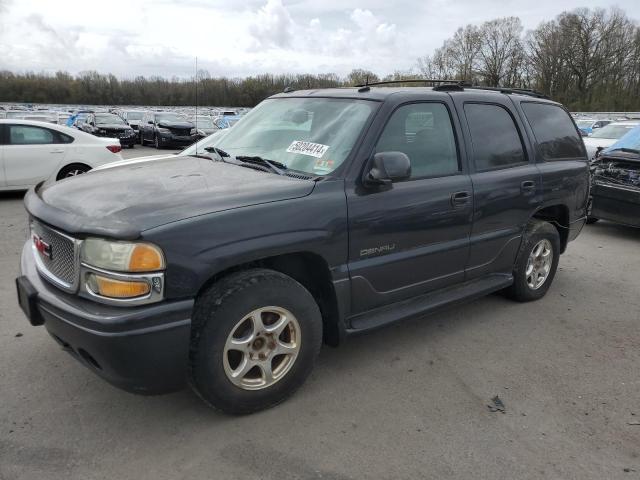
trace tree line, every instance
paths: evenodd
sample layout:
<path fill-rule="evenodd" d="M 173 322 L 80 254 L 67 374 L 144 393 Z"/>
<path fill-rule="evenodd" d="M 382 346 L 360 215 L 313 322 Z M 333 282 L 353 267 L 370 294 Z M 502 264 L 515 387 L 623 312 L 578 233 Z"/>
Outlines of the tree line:
<path fill-rule="evenodd" d="M 0 70 L 0 101 L 10 102 L 115 105 L 195 105 L 228 106 L 254 106 L 263 99 L 288 87 L 296 89 L 339 87 L 383 80 L 401 80 L 409 78 L 457 79 L 479 85 L 535 89 L 566 105 L 572 110 L 593 111 L 619 111 L 640 110 L 640 26 L 617 7 L 609 10 L 581 8 L 570 12 L 565 12 L 525 33 L 519 17 L 506 17 L 460 28 L 431 54 L 418 58 L 413 70 L 380 77 L 369 70 L 355 69 L 344 78 L 334 74 L 266 74 L 239 78 L 211 77 L 207 71 L 200 71 L 191 79 L 140 76 L 133 79 L 119 79 L 113 75 L 93 71 L 72 75 L 66 72 L 51 74 L 29 72 L 20 74 Z"/>
<path fill-rule="evenodd" d="M 469 25 L 460 28 L 432 54 L 418 59 L 418 70 L 426 77 L 447 77 L 463 79 L 484 86 L 506 86 L 535 89 L 577 111 L 627 111 L 640 109 L 640 26 L 617 7 L 609 10 L 581 8 L 570 12 L 565 12 L 525 33 L 519 18 L 509 17 L 492 20 L 479 25 Z"/>

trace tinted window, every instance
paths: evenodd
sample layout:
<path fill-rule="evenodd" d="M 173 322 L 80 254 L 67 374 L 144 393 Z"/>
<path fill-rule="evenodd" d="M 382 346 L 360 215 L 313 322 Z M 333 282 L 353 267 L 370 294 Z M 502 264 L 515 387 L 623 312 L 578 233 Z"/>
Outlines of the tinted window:
<path fill-rule="evenodd" d="M 468 121 L 472 142 L 476 169 L 480 171 L 501 168 L 505 168 L 527 162 L 520 137 L 513 119 L 506 109 L 496 105 L 466 103 L 464 109 Z"/>
<path fill-rule="evenodd" d="M 560 107 L 550 104 L 523 102 L 521 105 L 528 121 L 531 126 L 540 150 L 544 158 L 550 160 L 566 158 L 584 158 L 584 153 L 581 140 L 568 113 Z"/>
<path fill-rule="evenodd" d="M 58 143 L 54 133 L 50 130 L 33 126 L 19 125 L 9 125 L 9 144 L 14 145 L 26 145 L 49 144 Z"/>
<path fill-rule="evenodd" d="M 438 103 L 419 103 L 402 106 L 394 112 L 381 135 L 376 148 L 376 152 L 393 151 L 399 151 L 405 153 L 411 161 L 411 178 L 443 176 L 454 174 L 460 171 L 454 133 L 449 114 L 445 105 Z"/>

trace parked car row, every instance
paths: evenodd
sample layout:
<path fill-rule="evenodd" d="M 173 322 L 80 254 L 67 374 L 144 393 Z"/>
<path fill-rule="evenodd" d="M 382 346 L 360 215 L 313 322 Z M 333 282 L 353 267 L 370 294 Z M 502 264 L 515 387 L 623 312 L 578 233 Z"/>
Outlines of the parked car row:
<path fill-rule="evenodd" d="M 67 126 L 98 136 L 118 139 L 123 147 L 133 148 L 135 144 L 152 145 L 157 148 L 170 147 L 184 147 L 218 130 L 232 127 L 248 109 L 237 110 L 202 107 L 198 109 L 194 107 L 175 107 L 171 109 L 152 109 L 106 107 L 94 108 L 79 107 L 65 111 L 57 111 L 44 107 L 22 106 L 18 105 L 8 108 L 0 105 L 0 118 L 32 120 Z"/>

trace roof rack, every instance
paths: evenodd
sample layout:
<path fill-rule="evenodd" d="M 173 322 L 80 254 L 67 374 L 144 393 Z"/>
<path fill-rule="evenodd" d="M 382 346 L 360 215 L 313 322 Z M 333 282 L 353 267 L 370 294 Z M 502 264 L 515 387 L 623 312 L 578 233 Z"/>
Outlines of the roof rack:
<path fill-rule="evenodd" d="M 458 84 L 462 85 L 467 83 L 461 80 L 443 79 L 412 79 L 396 80 L 392 80 L 373 82 L 368 82 L 368 79 L 366 79 L 364 84 L 358 84 L 354 87 L 365 87 L 401 83 L 420 83 L 443 84 L 443 83 L 450 84 Z"/>
<path fill-rule="evenodd" d="M 374 82 L 355 85 L 362 91 L 368 90 L 368 87 L 382 85 L 402 83 L 429 83 L 434 85 L 433 89 L 439 91 L 463 91 L 466 89 L 473 89 L 493 91 L 505 94 L 518 94 L 531 96 L 536 98 L 549 99 L 547 95 L 532 89 L 504 87 L 473 86 L 469 81 L 450 79 L 406 79 L 402 80 L 394 80 Z"/>
<path fill-rule="evenodd" d="M 532 89 L 517 88 L 503 87 L 496 87 L 474 86 L 470 86 L 466 88 L 474 89 L 494 91 L 501 93 L 508 94 L 518 94 L 531 96 L 537 98 L 546 99 L 550 99 L 547 95 Z"/>

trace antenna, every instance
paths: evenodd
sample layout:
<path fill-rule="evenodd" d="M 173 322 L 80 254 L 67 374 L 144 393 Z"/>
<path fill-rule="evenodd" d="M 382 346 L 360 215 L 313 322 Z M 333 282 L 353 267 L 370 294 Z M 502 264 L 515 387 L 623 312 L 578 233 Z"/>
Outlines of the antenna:
<path fill-rule="evenodd" d="M 196 137 L 198 133 L 198 58 L 196 55 L 195 60 L 195 121 Z M 197 148 L 198 140 L 196 140 L 196 156 L 197 154 Z"/>

